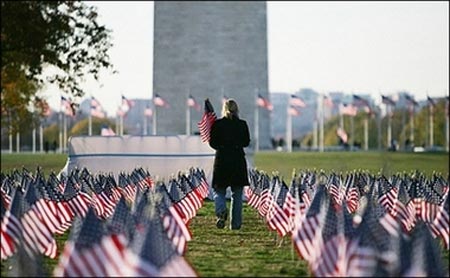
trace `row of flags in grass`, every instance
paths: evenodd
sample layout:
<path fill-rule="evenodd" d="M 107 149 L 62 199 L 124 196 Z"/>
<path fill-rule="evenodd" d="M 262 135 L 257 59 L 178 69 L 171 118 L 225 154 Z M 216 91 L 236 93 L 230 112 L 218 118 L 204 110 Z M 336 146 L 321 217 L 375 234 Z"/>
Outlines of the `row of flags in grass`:
<path fill-rule="evenodd" d="M 280 237 L 289 236 L 299 257 L 306 261 L 313 276 L 325 277 L 370 276 L 444 276 L 446 271 L 442 260 L 442 249 L 449 250 L 449 179 L 437 174 L 429 178 L 418 172 L 411 174 L 399 174 L 389 177 L 361 172 L 353 172 L 345 175 L 334 173 L 327 175 L 323 172 L 311 171 L 304 171 L 294 174 L 289 187 L 277 174 L 271 177 L 264 172 L 253 169 L 250 171 L 250 185 L 243 189 L 249 206 L 256 209 L 267 225 L 268 229 L 277 232 Z"/>
<path fill-rule="evenodd" d="M 362 97 L 354 94 L 352 103 L 343 104 L 338 108 L 341 114 L 353 116 L 357 114 L 358 108 L 362 108 L 369 113 L 371 109 L 369 102 Z M 288 103 L 288 111 L 291 115 L 296 116 L 300 114 L 299 108 L 306 107 L 306 103 L 297 95 L 291 94 Z M 71 116 L 75 116 L 76 112 L 76 104 L 69 98 L 61 96 L 61 110 L 66 115 Z M 99 101 L 93 96 L 91 96 L 90 107 L 91 115 L 96 117 L 103 118 L 105 117 L 105 112 Z M 121 98 L 121 103 L 118 108 L 117 115 L 122 116 L 126 115 L 131 108 L 135 106 L 135 102 L 122 95 Z M 258 93 L 255 106 L 264 108 L 270 111 L 273 111 L 273 106 L 269 99 L 264 97 Z M 170 106 L 168 102 L 158 94 L 155 95 L 152 101 L 154 106 L 169 108 Z M 189 94 L 186 101 L 186 105 L 200 111 L 201 107 L 200 103 L 190 94 Z M 395 101 L 390 97 L 382 95 L 382 103 L 395 106 Z M 334 104 L 330 97 L 323 95 L 325 106 L 333 108 Z M 419 104 L 410 96 L 405 94 L 409 107 L 417 106 Z M 146 116 L 151 116 L 153 112 L 150 106 L 147 106 L 145 112 Z M 429 103 L 434 105 L 434 100 L 428 96 Z M 223 100 L 224 101 L 228 98 L 224 95 Z"/>
<path fill-rule="evenodd" d="M 25 169 L 1 175 L 1 260 L 9 260 L 12 265 L 11 273 L 20 276 L 32 276 L 41 275 L 44 271 L 39 263 L 43 256 L 59 260 L 53 272 L 54 276 L 98 277 L 107 276 L 197 276 L 196 272 L 183 257 L 188 242 L 192 238 L 189 226 L 191 220 L 202 206 L 204 198 L 208 195 L 209 188 L 203 169 L 191 168 L 170 178 L 168 183 L 154 182 L 150 173 L 142 168 L 137 168 L 130 173 L 120 173 L 116 179 L 112 174 L 92 174 L 86 169 L 72 171 L 69 175 L 58 177 L 52 172 L 47 179 L 39 170 L 34 174 Z M 70 236 L 59 251 L 55 238 L 68 232 Z"/>

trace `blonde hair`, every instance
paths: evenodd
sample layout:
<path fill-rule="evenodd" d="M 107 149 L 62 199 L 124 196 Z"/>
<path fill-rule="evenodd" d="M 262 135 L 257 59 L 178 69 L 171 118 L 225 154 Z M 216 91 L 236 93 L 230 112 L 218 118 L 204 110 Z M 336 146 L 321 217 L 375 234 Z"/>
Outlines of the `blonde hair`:
<path fill-rule="evenodd" d="M 226 118 L 232 119 L 233 118 L 239 118 L 239 111 L 238 106 L 235 100 L 230 98 L 231 99 L 227 99 L 223 104 L 222 109 L 222 116 Z"/>

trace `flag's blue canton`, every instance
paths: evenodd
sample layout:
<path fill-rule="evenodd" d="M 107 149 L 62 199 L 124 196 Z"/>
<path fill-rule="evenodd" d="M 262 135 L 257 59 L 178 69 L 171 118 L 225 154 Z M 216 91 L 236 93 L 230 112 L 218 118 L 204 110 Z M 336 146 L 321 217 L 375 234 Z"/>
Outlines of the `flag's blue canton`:
<path fill-rule="evenodd" d="M 134 232 L 135 224 L 134 219 L 128 206 L 124 198 L 125 197 L 121 197 L 118 203 L 115 208 L 114 212 L 111 218 L 107 222 L 107 229 L 110 233 L 115 234 L 124 234 L 128 240 L 132 239 Z"/>
<path fill-rule="evenodd" d="M 172 257 L 177 255 L 177 254 L 172 243 L 169 239 L 163 227 L 158 209 L 154 200 L 151 200 L 143 216 L 144 220 L 145 230 L 137 233 L 133 241 L 130 245 L 130 248 L 143 259 L 149 262 L 159 268 L 163 267 Z"/>
<path fill-rule="evenodd" d="M 79 251 L 93 247 L 95 245 L 100 243 L 102 239 L 105 234 L 105 229 L 104 224 L 95 214 L 93 208 L 90 207 L 88 210 L 84 219 L 82 218 L 76 217 L 73 223 L 71 232 L 69 240 L 75 243 L 75 248 L 79 250 Z"/>

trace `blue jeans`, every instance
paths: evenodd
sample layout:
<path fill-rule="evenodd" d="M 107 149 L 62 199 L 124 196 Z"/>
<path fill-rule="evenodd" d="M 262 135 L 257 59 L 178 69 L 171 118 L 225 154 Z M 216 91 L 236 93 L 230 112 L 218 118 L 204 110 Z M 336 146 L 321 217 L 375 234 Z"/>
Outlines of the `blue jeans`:
<path fill-rule="evenodd" d="M 230 229 L 240 229 L 242 222 L 242 201 L 243 187 L 231 187 L 231 194 L 230 217 Z M 226 202 L 226 188 L 219 188 L 217 189 L 213 189 L 213 194 L 215 205 L 215 213 L 218 217 L 227 211 Z"/>

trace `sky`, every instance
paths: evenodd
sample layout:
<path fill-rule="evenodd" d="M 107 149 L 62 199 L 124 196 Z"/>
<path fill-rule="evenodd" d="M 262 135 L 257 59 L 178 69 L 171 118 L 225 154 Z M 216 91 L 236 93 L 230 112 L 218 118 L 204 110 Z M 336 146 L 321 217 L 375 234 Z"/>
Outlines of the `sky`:
<path fill-rule="evenodd" d="M 295 93 L 302 88 L 310 88 L 320 93 L 337 92 L 370 94 L 377 103 L 381 102 L 381 94 L 392 95 L 400 91 L 406 91 L 413 95 L 416 100 L 426 99 L 427 95 L 434 97 L 443 97 L 449 94 L 449 5 L 447 1 L 401 2 L 307 1 L 268 1 L 267 6 L 267 27 L 269 92 Z M 120 103 L 122 94 L 129 98 L 151 98 L 153 77 L 152 71 L 153 55 L 153 2 L 139 1 L 134 2 L 126 1 L 90 1 L 86 4 L 97 6 L 99 15 L 98 22 L 112 30 L 112 41 L 114 45 L 110 51 L 111 60 L 119 74 L 113 75 L 104 70 L 99 82 L 87 79 L 84 86 L 87 92 L 86 97 L 93 96 L 99 101 L 110 116 L 114 116 Z M 59 110 L 60 94 L 54 93 L 56 89 L 47 87 L 42 94 L 48 97 L 51 108 Z"/>

